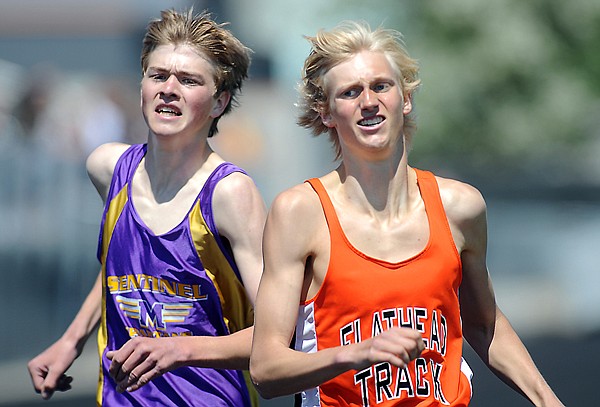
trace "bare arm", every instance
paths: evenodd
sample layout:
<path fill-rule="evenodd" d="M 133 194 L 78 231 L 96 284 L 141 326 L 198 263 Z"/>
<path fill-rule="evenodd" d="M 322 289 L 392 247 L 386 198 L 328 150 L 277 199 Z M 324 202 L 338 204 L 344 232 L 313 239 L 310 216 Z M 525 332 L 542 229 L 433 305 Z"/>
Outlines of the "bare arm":
<path fill-rule="evenodd" d="M 119 143 L 107 143 L 96 148 L 88 157 L 86 162 L 86 166 L 89 178 L 97 190 L 103 202 L 105 202 L 110 186 L 115 166 L 120 157 L 130 145 Z"/>
<path fill-rule="evenodd" d="M 28 363 L 28 368 L 35 391 L 41 394 L 44 399 L 49 399 L 55 391 L 65 391 L 70 389 L 71 377 L 65 374 L 76 358 L 80 355 L 89 336 L 98 324 L 101 312 L 100 307 L 102 291 L 100 272 L 94 285 L 76 316 L 60 339 Z"/>
<path fill-rule="evenodd" d="M 525 347 L 505 316 L 497 306 L 491 280 L 486 266 L 487 234 L 486 205 L 478 191 L 467 185 L 455 184 L 454 198 L 445 204 L 454 229 L 457 246 L 462 247 L 461 254 L 463 269 L 463 281 L 460 288 L 460 298 L 464 337 L 488 367 L 502 380 L 537 406 L 563 406 L 542 377 Z"/>
<path fill-rule="evenodd" d="M 28 368 L 35 391 L 41 394 L 44 399 L 49 399 L 55 391 L 65 391 L 70 389 L 71 378 L 65 374 L 76 358 L 80 355 L 89 336 L 98 324 L 101 313 L 102 284 L 100 272 L 94 285 L 74 319 L 60 339 L 28 363 Z M 88 158 L 87 165 L 89 176 L 99 193 L 103 201 L 105 201 L 115 164 L 122 153 L 128 146 L 117 143 L 111 143 L 98 147 Z"/>
<path fill-rule="evenodd" d="M 215 219 L 217 227 L 222 235 L 229 241 L 247 293 L 252 303 L 255 303 L 259 282 L 263 271 L 262 240 L 266 217 L 266 206 L 255 185 L 251 178 L 240 173 L 232 173 L 219 183 L 216 188 L 213 199 L 213 206 L 220 209 L 215 211 Z"/>
<path fill-rule="evenodd" d="M 268 398 L 297 392 L 320 384 L 350 369 L 361 369 L 374 363 L 386 361 L 402 368 L 419 354 L 424 347 L 419 332 L 403 329 L 392 329 L 374 338 L 355 344 L 327 349 L 312 353 L 303 353 L 289 348 L 298 315 L 298 307 L 306 288 L 305 284 L 311 277 L 311 272 L 306 268 L 310 258 L 326 255 L 319 250 L 319 242 L 323 237 L 323 213 L 316 196 L 307 186 L 300 186 L 283 193 L 274 202 L 266 224 L 263 243 L 265 259 L 265 268 L 261 281 L 256 305 L 254 338 L 250 365 L 251 375 L 261 395 Z"/>
<path fill-rule="evenodd" d="M 111 376 L 117 383 L 117 391 L 135 391 L 157 377 L 182 366 L 190 366 L 207 367 L 219 369 L 232 369 L 247 370 L 252 336 L 252 328 L 248 328 L 232 334 L 224 336 L 201 336 L 158 338 L 136 337 L 131 339 L 118 350 L 108 352 L 107 356 L 111 361 L 109 372 Z"/>
<path fill-rule="evenodd" d="M 167 372 L 183 365 L 228 369 L 248 369 L 253 329 L 250 327 L 227 336 L 213 337 L 208 336 L 161 338 L 133 338 L 117 351 L 108 353 L 107 357 L 112 360 L 109 373 L 117 382 L 119 391 L 134 391 L 151 380 Z M 233 173 L 217 184 L 213 199 L 216 225 L 220 232 L 230 243 L 246 290 L 251 301 L 254 302 L 263 266 L 261 241 L 266 215 L 265 205 L 253 181 L 247 176 L 240 173 Z"/>

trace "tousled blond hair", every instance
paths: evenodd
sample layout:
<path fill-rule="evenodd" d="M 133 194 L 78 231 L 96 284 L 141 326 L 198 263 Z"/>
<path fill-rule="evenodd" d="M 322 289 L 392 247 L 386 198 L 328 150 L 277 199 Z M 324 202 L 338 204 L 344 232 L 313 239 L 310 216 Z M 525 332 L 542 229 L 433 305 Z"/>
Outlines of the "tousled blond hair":
<path fill-rule="evenodd" d="M 297 123 L 302 126 L 311 130 L 315 136 L 328 132 L 330 140 L 334 146 L 336 159 L 341 158 L 341 149 L 336 129 L 325 126 L 320 115 L 329 113 L 329 98 L 324 88 L 324 76 L 331 68 L 363 51 L 382 52 L 389 60 L 397 71 L 404 96 L 410 98 L 420 85 L 420 81 L 418 77 L 419 67 L 417 61 L 411 58 L 406 50 L 402 34 L 395 30 L 380 27 L 372 31 L 366 22 L 345 21 L 330 31 L 319 30 L 314 37 L 305 37 L 312 45 L 311 52 L 305 61 L 301 82 L 299 86 L 300 99 L 298 105 L 300 112 Z M 404 132 L 406 137 L 409 141 L 416 129 L 414 113 L 405 114 Z"/>
<path fill-rule="evenodd" d="M 215 73 L 214 78 L 217 90 L 215 97 L 225 91 L 230 93 L 231 98 L 222 115 L 214 119 L 209 130 L 209 138 L 217 133 L 217 124 L 221 116 L 226 114 L 238 103 L 237 96 L 242 86 L 243 81 L 247 78 L 250 61 L 251 50 L 243 45 L 230 31 L 225 28 L 226 24 L 217 24 L 206 11 L 195 15 L 191 7 L 187 12 L 178 12 L 172 9 L 161 11 L 161 19 L 156 19 L 149 22 L 143 41 L 141 56 L 141 62 L 142 72 L 145 73 L 148 67 L 149 55 L 160 45 L 188 45 L 207 58 L 213 64 Z"/>

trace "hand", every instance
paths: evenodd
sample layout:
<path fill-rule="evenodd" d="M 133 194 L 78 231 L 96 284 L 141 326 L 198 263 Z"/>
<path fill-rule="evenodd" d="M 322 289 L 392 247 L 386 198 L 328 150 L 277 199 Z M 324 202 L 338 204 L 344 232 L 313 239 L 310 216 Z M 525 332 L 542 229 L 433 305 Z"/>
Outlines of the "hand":
<path fill-rule="evenodd" d="M 410 362 L 418 357 L 425 348 L 421 333 L 412 329 L 395 327 L 385 331 L 378 335 L 357 345 L 362 346 L 362 350 L 356 369 L 359 370 L 377 363 L 387 362 L 401 369 L 407 366 Z"/>
<path fill-rule="evenodd" d="M 117 391 L 121 392 L 128 391 L 134 391 L 145 385 L 151 380 L 169 371 L 179 367 L 179 357 L 181 347 L 177 345 L 176 338 L 158 338 L 136 337 L 129 341 L 118 350 L 114 351 L 109 351 L 106 356 L 111 362 L 109 369 L 109 374 L 117 384 Z"/>
<path fill-rule="evenodd" d="M 28 362 L 28 370 L 36 393 L 41 394 L 42 398 L 46 400 L 51 398 L 55 391 L 59 391 L 63 392 L 71 389 L 72 377 L 65 374 L 65 373 L 79 354 L 76 348 L 63 340 L 59 340 L 33 359 Z"/>

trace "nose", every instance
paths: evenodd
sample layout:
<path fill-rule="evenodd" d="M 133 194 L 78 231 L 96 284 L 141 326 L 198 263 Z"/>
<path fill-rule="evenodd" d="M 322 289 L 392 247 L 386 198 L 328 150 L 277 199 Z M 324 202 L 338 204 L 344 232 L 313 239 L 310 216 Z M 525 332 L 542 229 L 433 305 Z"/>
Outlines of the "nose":
<path fill-rule="evenodd" d="M 177 77 L 174 75 L 170 75 L 164 83 L 161 89 L 161 93 L 167 96 L 169 96 L 176 95 L 178 90 L 179 83 Z"/>
<path fill-rule="evenodd" d="M 371 109 L 377 106 L 378 102 L 377 94 L 371 89 L 369 88 L 365 88 L 367 89 L 364 89 L 361 95 L 361 108 L 366 109 Z"/>

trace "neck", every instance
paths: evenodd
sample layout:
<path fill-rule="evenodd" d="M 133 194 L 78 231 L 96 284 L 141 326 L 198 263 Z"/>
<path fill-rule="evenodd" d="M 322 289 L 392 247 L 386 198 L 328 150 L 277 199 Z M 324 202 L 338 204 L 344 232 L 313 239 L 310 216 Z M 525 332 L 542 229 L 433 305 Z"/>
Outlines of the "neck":
<path fill-rule="evenodd" d="M 346 157 L 336 171 L 340 181 L 340 198 L 346 200 L 350 204 L 361 208 L 365 211 L 376 213 L 386 216 L 391 211 L 395 213 L 409 207 L 410 195 L 415 179 L 414 173 L 408 165 L 406 153 L 402 153 L 396 157 L 378 161 L 353 160 Z"/>
<path fill-rule="evenodd" d="M 148 150 L 143 162 L 143 169 L 146 173 L 153 192 L 157 200 L 168 200 L 174 196 L 196 174 L 209 159 L 213 152 L 209 145 L 205 139 L 193 141 L 184 145 L 180 143 L 156 143 L 151 136 L 148 143 Z"/>

